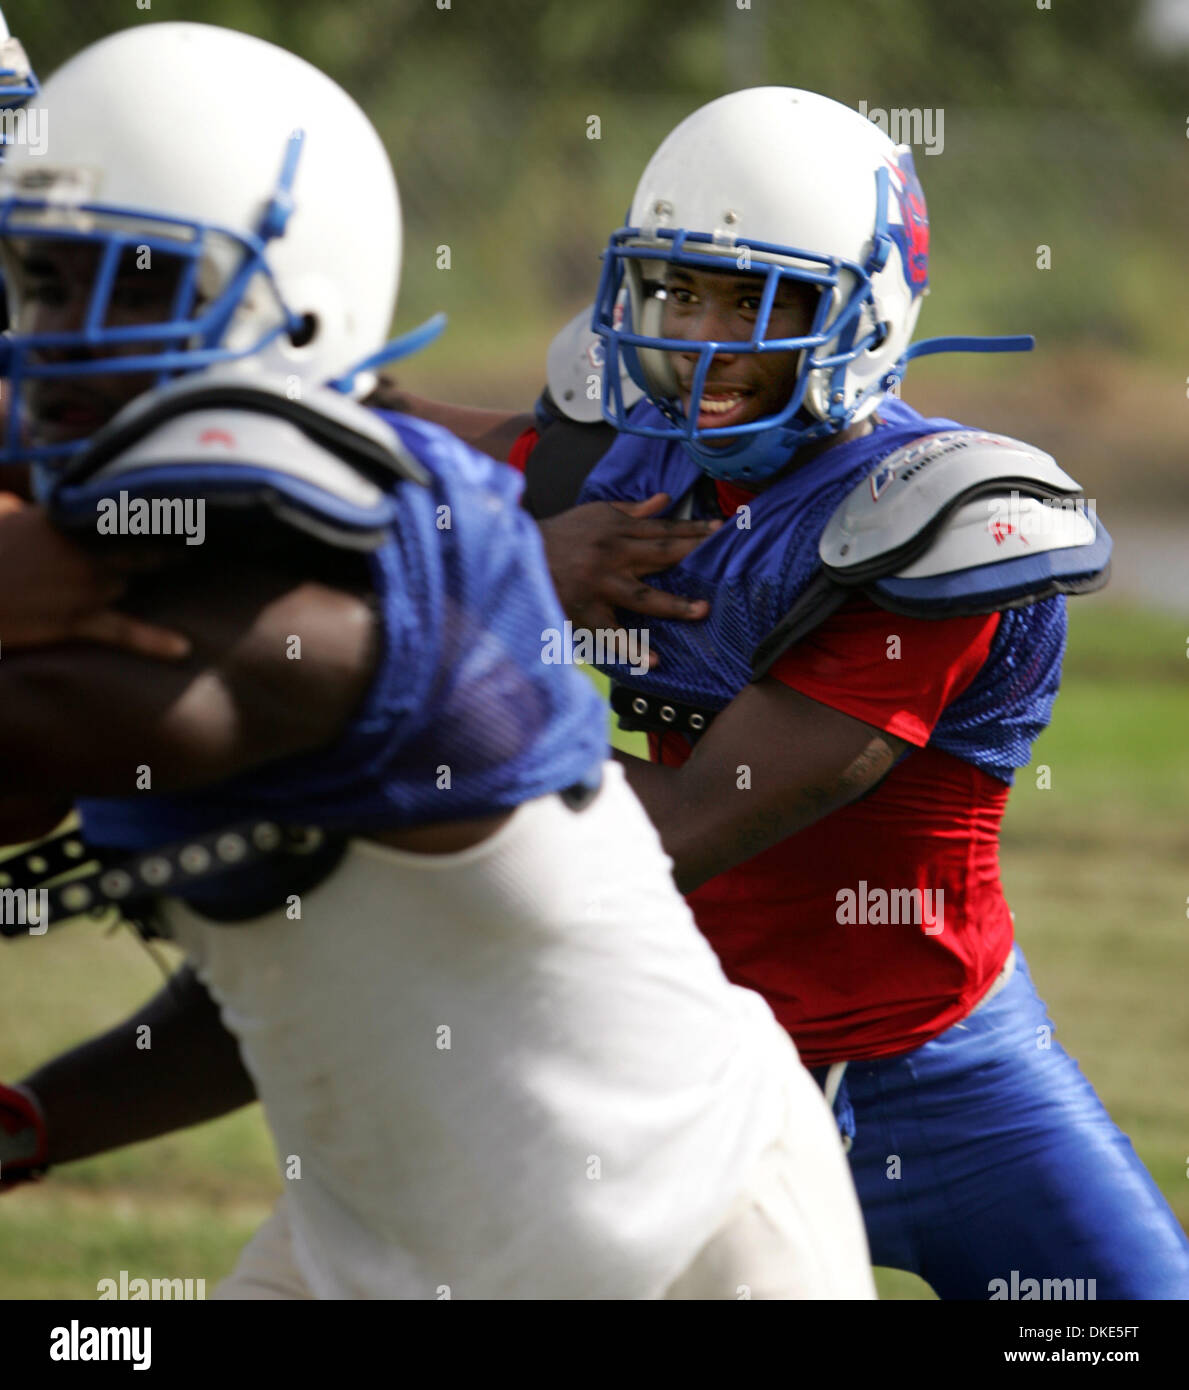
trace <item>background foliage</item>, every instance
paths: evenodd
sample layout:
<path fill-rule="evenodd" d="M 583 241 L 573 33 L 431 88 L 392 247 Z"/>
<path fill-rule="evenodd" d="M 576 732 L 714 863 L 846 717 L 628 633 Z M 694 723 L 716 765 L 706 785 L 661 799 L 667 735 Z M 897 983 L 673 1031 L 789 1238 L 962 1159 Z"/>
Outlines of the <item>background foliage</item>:
<path fill-rule="evenodd" d="M 1029 0 L 753 0 L 745 11 L 733 0 L 450 0 L 318 0 L 156 0 L 144 11 L 129 0 L 41 0 L 8 8 L 10 22 L 43 75 L 87 42 L 127 25 L 175 19 L 227 24 L 284 44 L 323 67 L 357 97 L 386 137 L 401 183 L 409 231 L 404 322 L 446 305 L 453 317 L 453 349 L 473 359 L 509 334 L 524 343 L 590 297 L 598 256 L 658 138 L 692 108 L 733 87 L 771 83 L 810 87 L 853 106 L 943 109 L 946 141 L 941 155 L 917 159 L 932 211 L 936 294 L 923 319 L 926 330 L 1036 331 L 1046 344 L 1083 343 L 1147 357 L 1186 347 L 1184 316 L 1167 311 L 1189 213 L 1185 176 L 1187 50 L 1150 37 L 1158 5 L 1146 0 L 1052 0 L 1048 11 Z M 1051 245 L 1054 265 L 1039 284 L 1035 247 Z M 435 271 L 434 250 L 443 243 L 455 251 L 449 275 Z M 601 140 L 586 138 L 590 114 L 601 116 Z"/>

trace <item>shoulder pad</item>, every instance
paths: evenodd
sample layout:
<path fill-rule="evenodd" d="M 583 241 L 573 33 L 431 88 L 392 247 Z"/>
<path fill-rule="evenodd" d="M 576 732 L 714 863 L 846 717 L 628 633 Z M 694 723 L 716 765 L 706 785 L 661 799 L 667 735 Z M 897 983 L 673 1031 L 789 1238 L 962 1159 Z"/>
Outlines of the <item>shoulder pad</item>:
<path fill-rule="evenodd" d="M 925 550 L 939 521 L 963 504 L 993 493 L 1016 491 L 1027 497 L 1054 498 L 1079 495 L 1081 486 L 1048 455 L 1007 437 L 983 433 L 950 431 L 926 436 L 892 453 L 843 500 L 827 524 L 818 549 L 823 564 L 842 582 L 859 582 L 866 574 L 884 572 L 891 566 L 911 562 Z"/>
<path fill-rule="evenodd" d="M 846 588 L 862 587 L 874 601 L 901 613 L 938 616 L 983 613 L 1037 601 L 1058 592 L 1083 592 L 1102 587 L 1108 576 L 1111 541 L 1076 482 L 1044 452 L 1009 437 L 972 431 L 928 435 L 891 455 L 839 505 L 823 533 L 818 551 L 827 576 Z"/>
<path fill-rule="evenodd" d="M 602 340 L 592 329 L 593 306 L 587 306 L 554 337 L 547 351 L 547 384 L 553 403 L 563 416 L 579 424 L 602 422 L 602 387 L 604 352 Z M 624 371 L 621 378 L 625 410 L 642 398 L 643 392 Z M 599 381 L 599 393 L 591 399 L 588 389 L 592 375 Z"/>
<path fill-rule="evenodd" d="M 529 453 L 524 468 L 525 483 L 523 505 L 535 521 L 542 521 L 574 506 L 587 477 L 602 457 L 616 442 L 617 434 L 612 426 L 602 421 L 581 425 L 560 416 L 540 431 L 538 441 Z"/>
<path fill-rule="evenodd" d="M 370 550 L 381 542 L 399 507 L 393 484 L 400 479 L 427 485 L 431 475 L 409 452 L 392 428 L 371 411 L 332 389 L 303 386 L 301 398 L 291 400 L 285 380 L 214 369 L 185 377 L 140 396 L 121 411 L 60 474 L 46 500 L 53 519 L 62 526 L 95 525 L 97 503 L 118 488 L 133 497 L 202 497 L 213 505 L 262 505 L 282 520 L 335 545 Z"/>
<path fill-rule="evenodd" d="M 1012 438 L 973 431 L 947 431 L 922 438 L 888 456 L 835 510 L 818 544 L 822 566 L 783 617 L 754 649 L 751 678 L 761 680 L 781 654 L 830 617 L 856 590 L 889 611 L 922 618 L 981 615 L 1030 604 L 1060 593 L 1092 592 L 1108 582 L 1111 539 L 1076 482 L 1047 454 Z"/>

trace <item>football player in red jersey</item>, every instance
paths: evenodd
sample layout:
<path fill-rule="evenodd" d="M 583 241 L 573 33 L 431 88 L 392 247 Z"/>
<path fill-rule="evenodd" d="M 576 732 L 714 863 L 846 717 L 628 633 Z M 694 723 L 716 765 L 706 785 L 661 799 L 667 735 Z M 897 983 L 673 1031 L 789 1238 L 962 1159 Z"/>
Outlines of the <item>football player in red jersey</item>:
<path fill-rule="evenodd" d="M 1189 1247 L 1164 1199 L 1063 1048 L 1029 980 L 998 875 L 998 831 L 1013 776 L 1050 716 L 1065 639 L 1061 589 L 1091 586 L 1105 536 L 1067 533 L 1029 499 L 1024 527 L 992 497 L 976 508 L 977 535 L 954 514 L 919 574 L 885 577 L 877 595 L 812 586 L 822 534 L 853 480 L 870 504 L 832 556 L 895 506 L 910 506 L 920 470 L 989 468 L 1014 442 L 919 417 L 894 397 L 929 269 L 925 198 L 903 157 L 859 118 L 807 93 L 739 93 L 696 114 L 661 147 L 632 204 L 637 236 L 614 239 L 598 312 L 612 351 L 606 378 L 608 416 L 626 435 L 594 469 L 577 505 L 539 511 L 553 578 L 574 625 L 649 620 L 656 663 L 649 680 L 623 680 L 616 697 L 627 727 L 649 727 L 650 764 L 621 756 L 674 861 L 677 880 L 732 977 L 763 992 L 826 1087 L 846 1134 L 876 1263 L 918 1272 L 944 1297 L 1002 1297 L 1012 1275 L 1093 1279 L 1098 1297 L 1186 1297 Z M 704 524 L 705 546 L 687 536 L 663 573 L 632 568 L 626 504 L 650 527 Z M 1009 576 L 999 596 L 968 594 L 970 612 L 940 591 L 976 554 Z M 1010 461 L 1038 474 L 1037 489 L 1066 486 L 1023 445 Z M 1057 532 L 1070 553 L 1089 552 L 1081 574 L 1042 554 Z M 534 424 L 508 452 L 518 467 L 542 461 Z M 617 335 L 616 308 L 625 283 L 633 289 L 634 333 Z M 642 407 L 616 392 L 625 372 L 649 397 Z M 887 169 L 882 226 L 876 170 Z M 604 425 L 581 426 L 605 450 Z M 814 627 L 814 594 L 827 605 Z"/>
<path fill-rule="evenodd" d="M 641 178 L 626 226 L 610 240 L 594 322 L 607 344 L 606 415 L 623 433 L 587 476 L 580 504 L 638 502 L 662 492 L 675 500 L 668 515 L 724 523 L 649 585 L 709 610 L 700 623 L 654 617 L 649 626 L 661 659 L 645 677 L 607 666 L 624 726 L 649 730 L 650 762 L 619 754 L 674 863 L 674 874 L 731 978 L 763 993 L 823 1083 L 848 1140 L 875 1263 L 917 1272 L 943 1297 L 994 1298 L 1010 1275 L 1094 1279 L 1100 1299 L 1189 1296 L 1189 1243 L 1164 1199 L 1052 1030 L 1017 946 L 998 874 L 998 830 L 1012 780 L 1052 712 L 1065 640 L 1064 597 L 1104 583 L 1110 537 L 1075 504 L 1077 485 L 1040 450 L 943 419 L 925 419 L 897 398 L 928 273 L 926 207 L 909 155 L 856 113 L 812 93 L 770 87 L 732 94 L 691 115 L 664 141 Z M 571 574 L 598 550 L 573 524 L 567 546 Z M 928 350 L 1017 347 L 1019 341 L 934 340 Z M 618 387 L 624 368 L 648 398 L 633 408 Z M 575 623 L 596 594 L 564 593 Z M 626 327 L 615 320 L 625 288 L 633 309 Z"/>

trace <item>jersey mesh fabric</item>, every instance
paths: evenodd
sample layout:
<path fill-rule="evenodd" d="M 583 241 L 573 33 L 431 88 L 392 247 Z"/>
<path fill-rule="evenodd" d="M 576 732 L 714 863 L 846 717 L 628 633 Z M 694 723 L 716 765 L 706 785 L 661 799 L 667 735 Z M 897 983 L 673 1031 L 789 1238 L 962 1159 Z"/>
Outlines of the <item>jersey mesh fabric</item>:
<path fill-rule="evenodd" d="M 889 398 L 873 433 L 829 449 L 753 498 L 746 514 L 739 514 L 677 564 L 647 580 L 651 586 L 712 604 L 709 616 L 698 623 L 653 618 L 650 622 L 650 641 L 665 656 L 657 670 L 628 679 L 622 669 L 604 668 L 634 689 L 715 710 L 723 708 L 750 679 L 752 651 L 786 613 L 820 567 L 817 544 L 829 518 L 842 499 L 888 455 L 924 434 L 964 427 L 948 419 L 927 419 L 902 402 Z M 622 435 L 588 476 L 579 500 L 637 501 L 662 490 L 678 501 L 704 476 L 678 443 Z M 650 405 L 640 412 L 639 424 L 655 424 L 663 417 Z M 622 614 L 623 625 L 632 624 L 631 614 Z M 704 514 L 695 494 L 695 514 Z"/>
<path fill-rule="evenodd" d="M 1059 687 L 1067 633 L 1065 596 L 1056 596 L 1030 607 L 1003 612 L 989 655 L 971 685 L 945 709 L 933 733 L 929 746 L 960 758 L 1012 785 L 1015 770 L 1028 764 L 1033 742 L 1048 724 Z"/>
<path fill-rule="evenodd" d="M 748 510 L 733 513 L 724 525 L 675 566 L 646 580 L 657 588 L 710 602 L 712 611 L 703 622 L 651 619 L 650 642 L 664 657 L 657 669 L 642 676 L 609 666 L 603 668 L 628 688 L 714 710 L 722 710 L 751 680 L 751 656 L 819 570 L 818 543 L 827 522 L 842 498 L 891 453 L 925 434 L 968 427 L 943 417 L 928 418 L 891 396 L 882 403 L 873 432 L 830 449 L 763 492 L 750 497 L 737 488 L 724 494 Z M 1027 763 L 1032 741 L 1047 724 L 1059 682 L 1065 635 L 1064 600 L 1059 597 L 1004 614 L 989 657 L 972 686 L 943 713 L 930 745 L 966 760 L 1010 785 L 1014 769 Z M 580 500 L 639 500 L 661 490 L 678 500 L 703 476 L 679 444 L 623 435 L 589 476 Z M 694 514 L 708 514 L 708 508 L 695 502 Z M 641 412 L 640 424 L 656 423 Z"/>
<path fill-rule="evenodd" d="M 960 758 L 1010 785 L 1016 768 L 1029 762 L 1031 743 L 1048 724 L 1059 683 L 1066 628 L 1064 596 L 1058 596 L 1031 607 L 990 616 L 929 620 L 892 614 L 856 597 L 772 664 L 770 676 L 833 708 L 920 746 L 926 745 Z M 904 646 L 899 660 L 887 659 L 887 642 L 894 634 Z"/>
<path fill-rule="evenodd" d="M 269 764 L 196 791 L 85 801 L 80 807 L 85 834 L 95 845 L 140 849 L 258 815 L 340 831 L 362 831 L 491 815 L 577 783 L 595 784 L 606 752 L 605 717 L 597 692 L 573 666 L 543 663 L 544 629 L 562 630 L 563 618 L 550 582 L 537 529 L 519 507 L 522 479 L 511 470 L 475 452 L 437 426 L 380 411 L 405 445 L 432 475 L 430 487 L 394 481 L 403 496 L 401 517 L 370 561 L 379 620 L 380 652 L 373 684 L 356 717 L 333 746 Z"/>

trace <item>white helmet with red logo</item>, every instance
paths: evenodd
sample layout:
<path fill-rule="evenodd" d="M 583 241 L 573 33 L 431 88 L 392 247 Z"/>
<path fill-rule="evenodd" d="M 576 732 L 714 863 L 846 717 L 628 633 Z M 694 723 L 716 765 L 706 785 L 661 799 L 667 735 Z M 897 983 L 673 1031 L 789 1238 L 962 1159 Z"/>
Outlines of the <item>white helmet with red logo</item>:
<path fill-rule="evenodd" d="M 928 281 L 928 223 L 925 202 L 908 146 L 896 146 L 879 128 L 851 109 L 811 91 L 767 86 L 729 94 L 691 114 L 666 138 L 649 163 L 635 193 L 626 226 L 613 234 L 606 254 L 594 324 L 608 345 L 608 419 L 631 430 L 614 387 L 620 361 L 667 418 L 668 426 L 635 427 L 635 432 L 680 439 L 702 468 L 716 476 L 740 480 L 763 478 L 778 470 L 801 443 L 836 432 L 871 413 L 902 369 Z M 795 386 L 781 411 L 744 425 L 698 429 L 696 405 L 690 417 L 682 410 L 669 353 L 697 349 L 700 355 L 690 398 L 697 403 L 715 352 L 801 351 Z M 760 309 L 751 339 L 732 343 L 662 338 L 663 292 L 659 261 L 704 270 L 733 269 L 765 276 Z M 802 338 L 772 338 L 766 330 L 780 280 L 804 282 L 821 290 L 812 325 Z M 614 322 L 614 302 L 626 282 L 632 319 L 621 331 Z"/>

